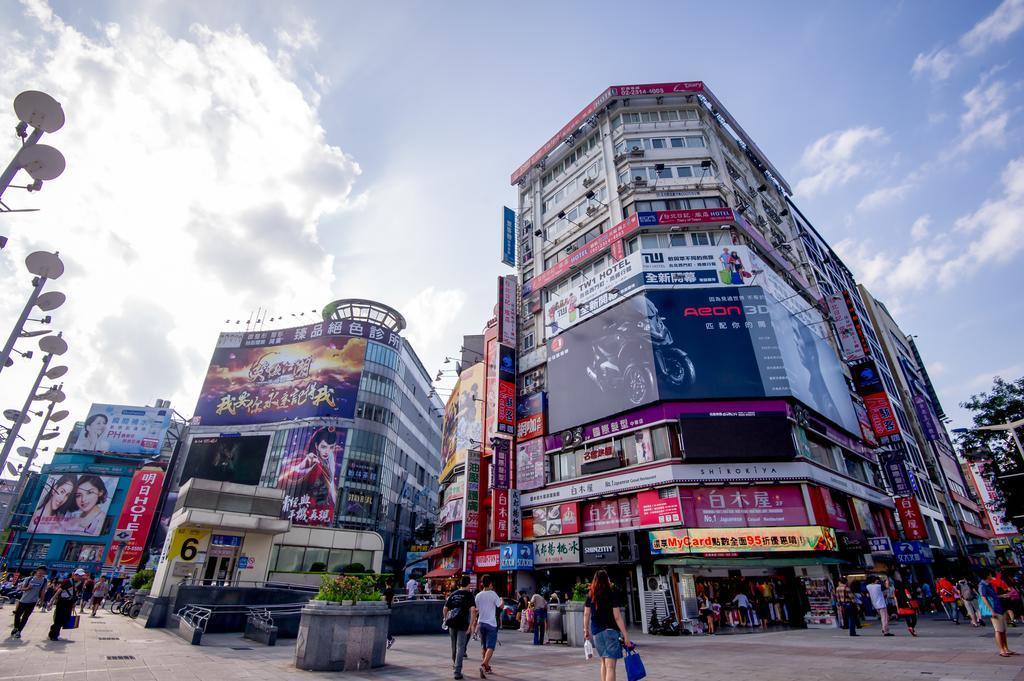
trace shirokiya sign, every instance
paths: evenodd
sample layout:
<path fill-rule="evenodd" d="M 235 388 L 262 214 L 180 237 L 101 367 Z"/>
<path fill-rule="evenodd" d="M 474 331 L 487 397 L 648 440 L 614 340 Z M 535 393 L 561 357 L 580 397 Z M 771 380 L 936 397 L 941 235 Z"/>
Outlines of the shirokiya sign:
<path fill-rule="evenodd" d="M 193 419 L 194 425 L 241 425 L 310 417 L 352 418 L 368 340 L 398 348 L 402 338 L 388 330 L 363 322 L 331 322 L 266 332 L 222 334 L 208 369 Z"/>

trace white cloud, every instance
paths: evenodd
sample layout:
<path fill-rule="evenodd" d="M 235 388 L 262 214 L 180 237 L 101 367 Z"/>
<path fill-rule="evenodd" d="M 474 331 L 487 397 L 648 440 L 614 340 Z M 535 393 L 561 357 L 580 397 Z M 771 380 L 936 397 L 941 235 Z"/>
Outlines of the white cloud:
<path fill-rule="evenodd" d="M 5 269 L 18 271 L 25 253 L 36 249 L 60 250 L 68 271 L 52 288 L 68 292 L 68 304 L 53 313 L 55 327 L 63 329 L 72 349 L 64 359 L 70 367 L 72 414 L 81 415 L 90 400 L 147 403 L 156 397 L 171 398 L 182 413 L 190 414 L 206 361 L 225 319 L 244 317 L 258 306 L 280 310 L 320 307 L 328 299 L 334 278 L 333 257 L 321 244 L 323 219 L 346 206 L 360 167 L 340 149 L 327 143 L 318 111 L 264 46 L 238 28 L 221 31 L 194 24 L 183 38 L 174 37 L 144 19 L 89 35 L 63 22 L 46 4 L 35 0 L 24 7 L 37 26 L 31 37 L 11 30 L 0 31 L 0 55 L 6 68 L 0 87 L 0 101 L 8 103 L 19 90 L 31 88 L 49 92 L 62 103 L 68 119 L 65 128 L 43 140 L 61 150 L 68 160 L 68 170 L 37 195 L 6 194 L 9 203 L 43 208 L 43 212 L 5 217 L 11 242 L 4 253 Z M 9 319 L 24 298 L 17 294 L 0 300 L 0 317 Z M 7 135 L 0 138 L 0 158 L 8 158 L 14 149 Z M 3 389 L 13 393 L 16 386 L 5 371 Z M 293 46 L 313 38 L 292 36 Z"/>
<path fill-rule="evenodd" d="M 798 182 L 796 188 L 797 193 L 808 197 L 824 193 L 835 187 L 842 186 L 862 173 L 864 169 L 856 157 L 859 150 L 867 143 L 877 143 L 884 142 L 886 138 L 883 129 L 860 126 L 854 128 L 833 132 L 823 136 L 807 147 L 803 154 L 800 165 L 812 173 Z"/>
<path fill-rule="evenodd" d="M 928 236 L 931 222 L 930 216 L 926 214 L 919 217 L 915 220 L 911 227 L 911 237 L 916 241 L 920 241 Z"/>
<path fill-rule="evenodd" d="M 910 71 L 916 76 L 927 76 L 934 80 L 943 80 L 948 79 L 956 65 L 957 58 L 951 51 L 945 48 L 939 48 L 929 53 L 918 53 Z"/>
<path fill-rule="evenodd" d="M 1004 0 L 992 13 L 980 21 L 968 32 L 961 37 L 959 43 L 966 53 L 972 55 L 977 54 L 994 44 L 1004 42 L 1024 26 L 1024 0 Z"/>
<path fill-rule="evenodd" d="M 459 289 L 439 290 L 434 287 L 429 287 L 420 291 L 404 304 L 401 308 L 408 323 L 408 329 L 405 334 L 420 355 L 442 355 L 447 351 L 455 351 L 456 348 L 442 347 L 449 337 L 453 335 L 449 328 L 456 319 L 466 302 L 466 294 Z"/>
<path fill-rule="evenodd" d="M 1006 84 L 1002 81 L 986 82 L 987 77 L 983 76 L 981 82 L 962 96 L 966 109 L 960 118 L 961 139 L 956 148 L 956 152 L 963 153 L 982 145 L 996 146 L 1004 142 L 1006 130 L 1010 115 L 1006 108 L 1009 93 Z"/>
<path fill-rule="evenodd" d="M 1024 26 L 1024 0 L 1005 0 L 991 13 L 976 23 L 972 29 L 960 37 L 957 47 L 940 47 L 928 53 L 918 53 L 910 71 L 917 76 L 925 76 L 935 81 L 947 80 L 965 57 L 977 55 L 993 45 L 1007 41 Z"/>
<path fill-rule="evenodd" d="M 955 257 L 944 263 L 940 273 L 941 280 L 951 281 L 966 274 L 973 273 L 992 263 L 1006 263 L 1017 257 L 1024 248 L 1024 156 L 1009 162 L 1002 175 L 1003 194 L 1000 198 L 987 201 L 971 214 L 963 216 L 956 221 L 954 228 L 969 245 Z"/>
<path fill-rule="evenodd" d="M 862 198 L 857 205 L 857 210 L 861 211 L 865 211 L 877 209 L 904 198 L 913 185 L 909 181 L 904 183 L 880 188 L 871 192 Z"/>

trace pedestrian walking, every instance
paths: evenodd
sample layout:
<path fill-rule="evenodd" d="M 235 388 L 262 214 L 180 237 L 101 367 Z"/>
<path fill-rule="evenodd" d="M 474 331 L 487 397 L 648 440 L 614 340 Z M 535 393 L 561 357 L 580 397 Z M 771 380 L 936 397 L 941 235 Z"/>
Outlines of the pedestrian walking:
<path fill-rule="evenodd" d="M 81 598 L 81 603 L 79 613 L 83 613 L 87 605 L 91 603 L 95 586 L 95 582 L 91 573 L 84 576 L 82 581 Z"/>
<path fill-rule="evenodd" d="M 889 629 L 890 621 L 886 596 L 884 588 L 876 575 L 872 575 L 868 578 L 866 588 L 870 603 L 878 614 L 881 623 L 882 633 L 883 636 L 893 636 Z"/>
<path fill-rule="evenodd" d="M 960 595 L 964 610 L 971 622 L 972 626 L 977 627 L 981 626 L 980 620 L 980 616 L 977 604 L 977 594 L 974 588 L 966 577 L 959 579 L 956 585 L 958 591 Z"/>
<path fill-rule="evenodd" d="M 487 678 L 486 674 L 492 671 L 490 664 L 497 646 L 498 632 L 498 626 L 497 613 L 504 605 L 503 599 L 494 592 L 492 575 L 484 575 L 481 580 L 482 590 L 475 596 L 475 605 L 472 632 L 480 637 L 482 652 L 482 663 L 480 667 L 480 678 Z"/>
<path fill-rule="evenodd" d="M 53 641 L 59 640 L 59 635 L 62 628 L 66 627 L 74 611 L 76 597 L 73 579 L 65 579 L 61 583 L 59 588 L 53 597 L 50 603 L 54 608 L 53 622 L 49 632 L 49 639 Z"/>
<path fill-rule="evenodd" d="M 40 566 L 35 569 L 33 574 L 25 578 L 19 583 L 17 588 L 21 595 L 15 607 L 13 627 L 11 634 L 12 638 L 21 639 L 21 632 L 41 597 L 47 583 L 47 567 Z"/>
<path fill-rule="evenodd" d="M 385 581 L 385 588 L 383 592 L 383 595 L 388 608 L 392 609 L 395 595 L 394 582 L 394 577 L 388 577 Z M 395 639 L 390 630 L 390 616 L 389 618 L 388 629 L 386 646 L 388 650 L 394 645 Z"/>
<path fill-rule="evenodd" d="M 468 643 L 470 625 L 475 616 L 475 606 L 473 594 L 469 591 L 470 577 L 464 575 L 460 581 L 460 588 L 452 592 L 446 600 L 443 610 L 443 619 L 450 635 L 453 670 L 453 678 L 457 680 L 463 679 L 462 669 Z"/>
<path fill-rule="evenodd" d="M 982 615 L 990 617 L 993 628 L 996 643 L 1000 657 L 1009 657 L 1017 654 L 1008 649 L 1006 629 L 1007 624 L 1005 610 L 996 590 L 991 582 L 999 578 L 990 571 L 986 571 L 978 585 L 979 599 L 979 609 Z"/>
<path fill-rule="evenodd" d="M 837 604 L 840 609 L 846 628 L 848 628 L 850 636 L 857 636 L 856 628 L 857 624 L 856 605 L 853 595 L 849 587 L 847 577 L 840 577 L 839 583 L 835 589 L 835 599 Z"/>
<path fill-rule="evenodd" d="M 520 591 L 518 595 L 517 606 L 519 627 L 519 631 L 525 633 L 530 631 L 530 604 L 525 591 Z"/>
<path fill-rule="evenodd" d="M 545 642 L 545 635 L 547 616 L 547 610 L 548 604 L 546 599 L 541 595 L 539 591 L 535 591 L 529 602 L 532 610 L 534 626 L 534 634 L 533 645 L 543 645 Z"/>
<path fill-rule="evenodd" d="M 49 602 L 59 586 L 59 580 L 55 578 L 48 581 L 39 604 L 41 611 L 46 612 L 50 610 Z"/>
<path fill-rule="evenodd" d="M 111 587 L 107 576 L 101 576 L 92 591 L 91 600 L 92 617 L 95 617 L 98 610 L 107 596 L 109 595 Z"/>
<path fill-rule="evenodd" d="M 916 629 L 920 607 L 920 603 L 911 590 L 911 586 L 906 581 L 901 581 L 896 587 L 897 612 L 904 620 L 911 636 L 917 637 Z"/>
<path fill-rule="evenodd" d="M 960 624 L 959 617 L 959 610 L 957 606 L 957 601 L 960 597 L 959 593 L 952 581 L 945 576 L 941 576 L 936 582 L 936 591 L 948 619 L 958 625 Z"/>
<path fill-rule="evenodd" d="M 601 663 L 600 681 L 615 681 L 617 660 L 623 658 L 623 642 L 627 649 L 632 646 L 621 612 L 623 605 L 620 597 L 613 589 L 606 570 L 597 570 L 592 580 L 584 608 L 584 640 L 592 640 Z"/>

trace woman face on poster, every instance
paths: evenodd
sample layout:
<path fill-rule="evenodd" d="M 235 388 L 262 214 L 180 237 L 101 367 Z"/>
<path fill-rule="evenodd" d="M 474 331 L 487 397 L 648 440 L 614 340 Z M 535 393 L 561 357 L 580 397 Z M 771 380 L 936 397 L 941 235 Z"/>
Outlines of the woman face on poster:
<path fill-rule="evenodd" d="M 106 431 L 109 421 L 105 414 L 95 414 L 86 421 L 84 428 L 84 438 L 89 448 L 95 448 Z"/>
<path fill-rule="evenodd" d="M 48 491 L 38 514 L 39 518 L 50 518 L 63 517 L 69 512 L 75 510 L 75 506 L 72 497 L 75 487 L 76 477 L 72 475 L 64 475 L 59 478 Z"/>
<path fill-rule="evenodd" d="M 75 493 L 75 502 L 79 512 L 79 517 L 84 519 L 103 514 L 102 506 L 107 497 L 107 490 L 101 478 L 93 475 L 85 475 L 80 478 Z"/>

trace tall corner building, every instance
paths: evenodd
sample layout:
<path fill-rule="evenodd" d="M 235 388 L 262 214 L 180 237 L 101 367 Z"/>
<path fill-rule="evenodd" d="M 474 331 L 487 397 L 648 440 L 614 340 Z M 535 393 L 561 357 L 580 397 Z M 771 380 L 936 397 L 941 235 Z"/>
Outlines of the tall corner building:
<path fill-rule="evenodd" d="M 876 372 L 891 373 L 882 350 L 863 336 L 870 323 L 852 276 L 793 203 L 788 182 L 704 83 L 610 86 L 541 146 L 510 178 L 518 190 L 518 269 L 521 287 L 517 390 L 519 402 L 546 405 L 541 428 L 518 429 L 516 470 L 524 515 L 523 535 L 534 542 L 534 578 L 541 588 L 566 589 L 602 566 L 625 591 L 630 620 L 646 626 L 652 616 L 695 619 L 697 596 L 707 594 L 723 605 L 726 625 L 836 626 L 830 591 L 836 578 L 906 567 L 915 579 L 931 580 L 929 531 L 906 475 L 905 451 L 890 395 L 872 383 L 852 381 L 851 363 L 873 361 Z M 734 606 L 739 593 L 760 606 L 750 611 Z"/>

